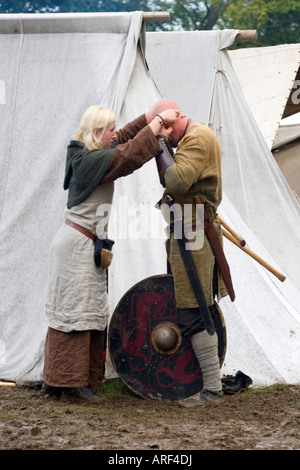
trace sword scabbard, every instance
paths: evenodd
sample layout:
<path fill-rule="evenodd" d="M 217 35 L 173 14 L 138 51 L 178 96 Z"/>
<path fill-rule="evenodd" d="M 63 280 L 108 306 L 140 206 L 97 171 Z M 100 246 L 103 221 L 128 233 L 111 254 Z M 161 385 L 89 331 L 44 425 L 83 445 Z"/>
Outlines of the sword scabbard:
<path fill-rule="evenodd" d="M 177 240 L 180 250 L 182 259 L 185 266 L 186 272 L 190 282 L 198 304 L 201 313 L 203 318 L 205 327 L 207 331 L 211 336 L 215 333 L 215 329 L 208 306 L 207 305 L 203 290 L 200 281 L 195 263 L 190 250 L 186 248 L 187 241 L 184 232 L 183 225 L 183 221 L 176 213 L 176 209 L 174 206 L 173 211 L 174 234 L 177 226 L 178 227 Z M 165 201 L 169 206 L 171 208 L 174 202 L 172 197 L 166 194 Z"/>
<path fill-rule="evenodd" d="M 215 228 L 213 224 L 214 220 L 209 213 L 206 207 L 204 205 L 204 228 L 205 234 L 210 244 L 211 248 L 213 252 L 219 269 L 223 279 L 232 302 L 235 300 L 235 294 L 232 282 L 230 270 L 229 266 L 227 261 L 219 238 Z M 202 204 L 201 200 L 199 195 L 195 195 L 194 199 L 196 206 Z"/>

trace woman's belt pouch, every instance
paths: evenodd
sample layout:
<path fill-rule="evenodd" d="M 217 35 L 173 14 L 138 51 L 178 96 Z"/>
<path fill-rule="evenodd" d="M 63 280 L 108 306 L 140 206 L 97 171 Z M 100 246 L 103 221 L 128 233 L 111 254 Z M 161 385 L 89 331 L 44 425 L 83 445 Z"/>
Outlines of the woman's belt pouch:
<path fill-rule="evenodd" d="M 97 237 L 96 236 L 96 240 L 94 242 L 94 248 L 95 246 L 94 255 L 94 260 L 97 267 L 101 267 L 103 269 L 107 269 L 111 263 L 113 255 L 113 253 L 111 252 L 114 241 L 109 239 L 101 239 Z"/>

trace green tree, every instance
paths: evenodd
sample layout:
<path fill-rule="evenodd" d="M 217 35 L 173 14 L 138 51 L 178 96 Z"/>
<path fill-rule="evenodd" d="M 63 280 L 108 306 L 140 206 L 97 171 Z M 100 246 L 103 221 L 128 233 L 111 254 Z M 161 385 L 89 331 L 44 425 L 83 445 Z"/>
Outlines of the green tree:
<path fill-rule="evenodd" d="M 240 43 L 241 47 L 261 46 L 300 42 L 300 0 L 215 0 L 196 2 L 197 1 L 175 0 L 157 0 L 154 4 L 162 10 L 166 10 L 170 12 L 170 20 L 169 24 L 158 25 L 158 28 L 169 29 L 197 30 L 226 29 L 255 29 L 258 33 L 258 39 L 254 42 Z"/>
<path fill-rule="evenodd" d="M 255 46 L 267 46 L 288 43 L 300 43 L 300 4 L 299 0 L 235 0 L 230 3 L 220 17 L 217 23 L 222 27 L 237 29 L 256 29 L 258 34 L 257 42 L 255 40 Z M 253 46 L 254 44 L 247 43 L 247 46 Z"/>
<path fill-rule="evenodd" d="M 162 11 L 168 11 L 170 14 L 170 22 L 167 24 L 163 24 L 162 29 L 192 30 L 209 30 L 217 28 L 218 19 L 225 11 L 230 1 L 224 0 L 197 1 L 175 0 L 157 0 L 155 3 L 155 9 L 158 9 Z"/>
<path fill-rule="evenodd" d="M 129 11 L 133 11 L 137 10 L 141 11 L 145 11 L 149 10 L 147 0 L 133 0 L 129 1 L 123 0 L 63 0 L 39 0 L 28 1 L 8 0 L 0 1 L 0 13 L 25 13 L 48 12 L 108 12 Z"/>

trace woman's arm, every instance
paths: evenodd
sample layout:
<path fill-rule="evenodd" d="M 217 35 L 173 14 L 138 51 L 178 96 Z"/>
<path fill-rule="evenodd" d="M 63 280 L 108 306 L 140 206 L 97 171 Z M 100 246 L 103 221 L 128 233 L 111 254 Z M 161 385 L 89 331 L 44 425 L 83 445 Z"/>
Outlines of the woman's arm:
<path fill-rule="evenodd" d="M 117 142 L 118 144 L 122 144 L 135 137 L 140 130 L 144 128 L 147 124 L 146 118 L 145 114 L 143 114 L 127 124 L 121 129 L 116 132 L 117 136 Z"/>
<path fill-rule="evenodd" d="M 160 116 L 155 116 L 152 120 L 148 113 L 142 115 L 130 122 L 121 129 L 116 132 L 117 136 L 117 143 L 120 144 L 124 143 L 136 136 L 138 132 L 148 124 L 154 135 L 158 135 L 161 131 L 163 126 L 165 125 L 169 126 L 177 120 L 178 110 L 169 109 L 160 113 Z"/>
<path fill-rule="evenodd" d="M 177 117 L 177 110 L 166 110 L 160 114 L 160 117 L 155 117 L 147 126 L 147 115 L 143 115 L 128 124 L 117 133 L 117 141 L 125 143 L 120 143 L 115 148 L 111 163 L 106 174 L 100 183 L 103 184 L 114 181 L 120 177 L 127 176 L 140 167 L 152 158 L 160 154 L 162 150 L 155 137 L 162 131 L 163 125 L 169 125 L 176 121 Z M 141 125 L 143 128 L 136 133 L 136 129 Z M 134 134 L 135 138 L 128 138 Z"/>
<path fill-rule="evenodd" d="M 162 150 L 149 126 L 145 126 L 136 136 L 136 137 L 123 144 L 120 144 L 116 146 L 110 165 L 106 173 L 101 182 L 103 184 L 114 181 L 119 178 L 130 174 L 155 156 L 160 154 Z"/>

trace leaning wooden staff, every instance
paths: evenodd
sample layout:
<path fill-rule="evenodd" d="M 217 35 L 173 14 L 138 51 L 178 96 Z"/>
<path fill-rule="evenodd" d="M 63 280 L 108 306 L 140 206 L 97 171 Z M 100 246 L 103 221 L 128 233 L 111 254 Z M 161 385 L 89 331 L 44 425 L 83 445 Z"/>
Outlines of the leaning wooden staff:
<path fill-rule="evenodd" d="M 282 282 L 287 278 L 255 253 L 247 247 L 245 246 L 246 244 L 245 240 L 236 232 L 218 215 L 218 218 L 222 226 L 222 232 L 224 236 L 243 251 L 249 255 L 274 275 Z"/>

